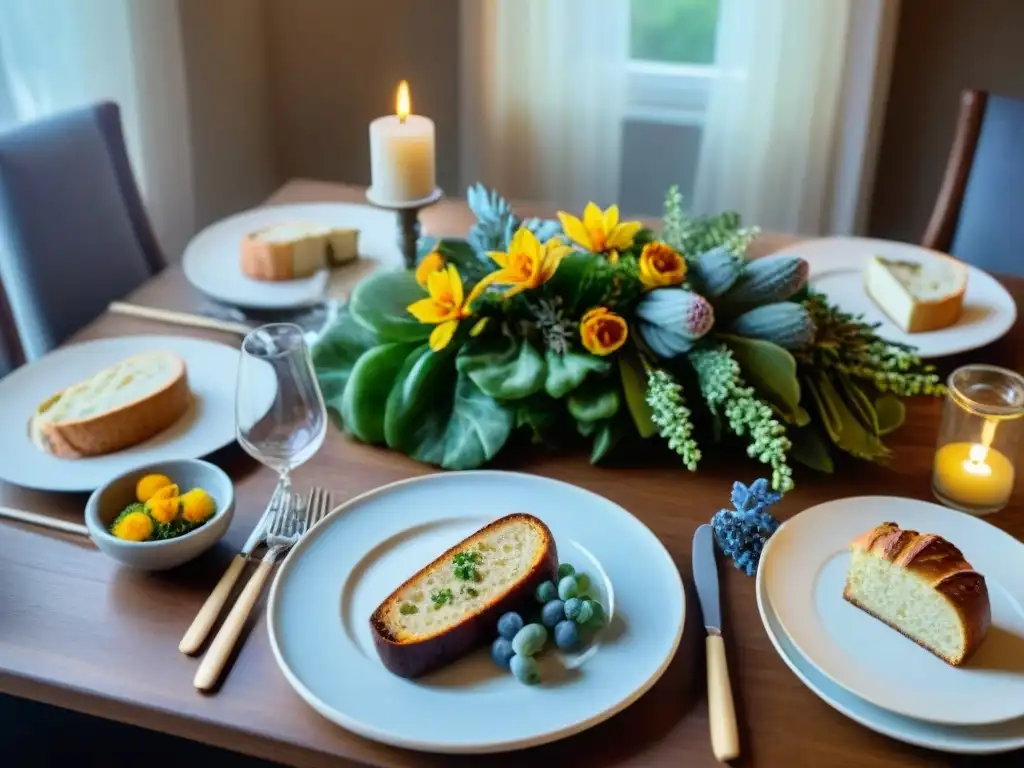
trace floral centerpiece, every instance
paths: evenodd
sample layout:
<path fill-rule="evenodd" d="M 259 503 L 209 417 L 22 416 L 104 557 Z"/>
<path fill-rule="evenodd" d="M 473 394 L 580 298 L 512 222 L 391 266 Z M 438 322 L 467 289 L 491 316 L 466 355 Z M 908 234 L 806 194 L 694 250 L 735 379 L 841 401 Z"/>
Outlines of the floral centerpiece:
<path fill-rule="evenodd" d="M 747 261 L 746 252 L 758 229 L 742 227 L 735 213 L 695 218 L 684 213 L 677 189 L 668 192 L 661 235 L 634 221 L 621 221 L 615 205 L 603 211 L 591 202 L 579 217 L 560 211 L 558 220 L 519 219 L 501 196 L 478 185 L 469 191 L 469 205 L 478 218 L 467 238 L 426 243 L 416 271 L 378 272 L 357 285 L 345 309 L 314 348 L 314 362 L 328 407 L 354 438 L 404 452 L 415 459 L 450 469 L 476 468 L 493 458 L 517 429 L 526 432 L 535 443 L 561 444 L 568 433 L 590 440 L 592 462 L 600 462 L 624 436 L 662 437 L 690 471 L 697 469 L 705 443 L 735 442 L 771 469 L 771 486 L 780 492 L 792 488 L 791 460 L 831 472 L 836 451 L 871 461 L 889 456 L 882 438 L 904 420 L 903 396 L 940 393 L 939 379 L 909 348 L 880 339 L 871 325 L 839 310 L 807 286 L 807 263 L 785 253 Z"/>

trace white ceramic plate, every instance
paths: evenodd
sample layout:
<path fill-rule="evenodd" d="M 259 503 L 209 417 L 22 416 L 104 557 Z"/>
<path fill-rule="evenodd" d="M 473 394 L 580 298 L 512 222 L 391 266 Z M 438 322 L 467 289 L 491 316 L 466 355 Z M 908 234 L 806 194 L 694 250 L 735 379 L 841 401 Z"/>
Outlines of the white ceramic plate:
<path fill-rule="evenodd" d="M 927 502 L 893 497 L 856 497 L 829 502 L 804 511 L 781 526 L 762 556 L 761 575 L 771 607 L 790 641 L 821 674 L 869 703 L 909 717 L 950 725 L 980 725 L 1024 717 L 1024 545 L 981 519 Z M 906 528 L 940 535 L 951 541 L 986 579 L 992 608 L 992 625 L 983 644 L 965 666 L 954 668 L 842 598 L 850 541 L 886 520 Z"/>
<path fill-rule="evenodd" d="M 345 273 L 353 280 L 364 272 L 369 273 L 379 264 L 398 267 L 402 263 L 397 244 L 396 214 L 364 205 L 337 203 L 316 203 L 264 207 L 246 211 L 214 223 L 197 234 L 188 245 L 183 256 L 182 266 L 187 279 L 198 289 L 216 300 L 243 307 L 270 310 L 303 307 L 322 301 L 329 295 L 330 273 L 324 269 L 311 278 L 277 282 L 259 281 L 243 275 L 240 266 L 240 246 L 244 235 L 281 222 L 305 221 L 360 229 L 359 243 L 360 259 L 335 269 L 335 274 Z"/>
<path fill-rule="evenodd" d="M 199 458 L 235 440 L 234 393 L 240 351 L 225 345 L 203 340 L 169 336 L 138 335 L 91 341 L 58 349 L 14 371 L 0 381 L 0 433 L 3 437 L 3 458 L 0 462 L 0 479 L 23 486 L 54 491 L 91 491 L 116 476 L 144 464 L 170 459 Z M 49 396 L 100 371 L 104 368 L 131 356 L 157 350 L 171 350 L 185 359 L 194 404 L 179 420 L 165 431 L 138 445 L 109 455 L 70 460 L 54 457 L 36 448 L 29 437 L 28 424 L 37 406 Z M 272 375 L 265 383 L 267 407 L 272 401 L 276 390 Z"/>
<path fill-rule="evenodd" d="M 896 260 L 916 262 L 949 257 L 918 246 L 892 241 L 846 237 L 834 237 L 812 240 L 784 249 L 785 253 L 800 256 L 808 262 L 810 270 L 809 283 L 842 309 L 855 314 L 863 314 L 868 322 L 880 322 L 879 335 L 891 341 L 913 345 L 922 357 L 933 358 L 956 354 L 983 346 L 1000 338 L 1014 325 L 1017 312 L 1013 299 L 1001 284 L 987 273 L 968 265 L 968 280 L 962 316 L 955 325 L 938 331 L 908 334 L 897 327 L 867 295 L 863 282 L 863 272 L 870 256 L 877 255 Z"/>
<path fill-rule="evenodd" d="M 809 689 L 830 706 L 860 724 L 874 731 L 906 743 L 947 752 L 970 754 L 989 754 L 1009 751 L 1024 747 L 1024 719 L 1016 719 L 991 725 L 971 726 L 953 726 L 937 724 L 902 716 L 864 701 L 828 679 L 803 657 L 786 637 L 765 594 L 763 570 L 759 568 L 756 587 L 758 608 L 769 639 L 786 664 Z M 766 554 L 772 546 L 771 538 L 765 549 Z"/>
<path fill-rule="evenodd" d="M 282 672 L 301 697 L 326 718 L 364 737 L 398 746 L 435 752 L 481 753 L 530 747 L 580 732 L 622 710 L 649 689 L 667 668 L 679 643 L 686 611 L 681 578 L 669 554 L 651 531 L 621 507 L 584 489 L 542 477 L 492 470 L 432 475 L 392 484 L 362 495 L 335 510 L 292 551 L 276 577 L 269 599 L 268 620 L 272 648 Z M 387 671 L 374 651 L 368 619 L 377 605 L 406 578 L 455 543 L 496 518 L 524 510 L 539 517 L 552 529 L 561 562 L 570 562 L 590 576 L 612 620 L 593 645 L 576 655 L 545 651 L 542 662 L 543 684 L 527 687 L 493 664 L 486 648 L 418 680 L 401 679 Z"/>

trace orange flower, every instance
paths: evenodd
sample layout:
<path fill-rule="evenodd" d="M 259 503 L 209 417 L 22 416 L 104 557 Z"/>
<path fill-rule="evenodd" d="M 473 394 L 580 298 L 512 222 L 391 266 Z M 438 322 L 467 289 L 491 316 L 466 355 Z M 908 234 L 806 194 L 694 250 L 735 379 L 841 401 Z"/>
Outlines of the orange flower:
<path fill-rule="evenodd" d="M 195 488 L 182 495 L 180 499 L 182 511 L 182 516 L 187 522 L 195 524 L 202 523 L 214 515 L 216 508 L 216 504 L 213 498 L 202 488 Z"/>
<path fill-rule="evenodd" d="M 589 252 L 605 254 L 609 261 L 617 263 L 620 252 L 632 247 L 635 235 L 642 229 L 642 221 L 619 222 L 619 206 L 613 205 L 603 212 L 594 202 L 589 202 L 584 210 L 582 220 L 571 214 L 559 210 L 558 216 L 566 235 L 574 242 Z"/>
<path fill-rule="evenodd" d="M 444 269 L 445 265 L 443 256 L 438 251 L 433 251 L 425 256 L 417 267 L 415 273 L 415 279 L 420 286 L 426 288 L 429 276 L 433 273 Z"/>
<path fill-rule="evenodd" d="M 505 297 L 510 297 L 523 291 L 537 288 L 551 278 L 557 269 L 562 259 L 572 250 L 553 238 L 541 244 L 532 231 L 522 226 L 515 234 L 509 244 L 507 252 L 489 252 L 488 255 L 501 267 L 498 271 L 489 276 L 496 284 L 512 286 L 505 291 Z"/>
<path fill-rule="evenodd" d="M 580 325 L 581 340 L 585 348 L 594 355 L 607 356 L 622 347 L 628 336 L 627 322 L 620 316 L 603 307 L 598 307 L 587 312 L 582 319 Z"/>
<path fill-rule="evenodd" d="M 435 351 L 445 348 L 452 339 L 460 321 L 470 317 L 472 313 L 472 304 L 483 292 L 492 281 L 495 273 L 484 278 L 475 285 L 469 296 L 464 298 L 464 287 L 460 276 L 454 265 L 449 264 L 446 268 L 432 272 L 427 277 L 426 288 L 430 296 L 413 303 L 406 308 L 420 323 L 436 325 L 429 337 L 430 348 Z M 471 334 L 479 333 L 483 328 L 479 322 L 471 329 Z"/>
<path fill-rule="evenodd" d="M 139 502 L 145 503 L 161 489 L 173 484 L 170 478 L 162 474 L 148 474 L 139 479 L 136 486 L 136 497 Z"/>
<path fill-rule="evenodd" d="M 157 522 L 164 524 L 170 523 L 177 515 L 180 506 L 179 489 L 176 483 L 162 487 L 146 500 L 145 507 L 151 517 Z"/>
<path fill-rule="evenodd" d="M 665 243 L 661 242 L 651 242 L 644 246 L 639 261 L 639 272 L 640 280 L 646 288 L 650 289 L 681 284 L 685 278 L 687 269 L 685 261 L 680 253 Z"/>

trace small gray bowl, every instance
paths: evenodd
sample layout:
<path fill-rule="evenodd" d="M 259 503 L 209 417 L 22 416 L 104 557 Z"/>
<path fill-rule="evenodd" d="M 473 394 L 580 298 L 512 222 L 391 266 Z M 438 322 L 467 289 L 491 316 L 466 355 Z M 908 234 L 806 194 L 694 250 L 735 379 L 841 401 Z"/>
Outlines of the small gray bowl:
<path fill-rule="evenodd" d="M 85 507 L 85 522 L 95 544 L 104 554 L 130 567 L 150 571 L 166 570 L 180 565 L 195 558 L 213 546 L 227 531 L 233 515 L 235 504 L 233 485 L 229 477 L 218 467 L 205 461 L 188 459 L 162 462 L 138 468 L 119 476 L 93 492 Z M 136 500 L 135 489 L 137 481 L 143 476 L 152 473 L 164 474 L 177 484 L 182 492 L 199 487 L 207 491 L 216 502 L 216 511 L 213 517 L 200 527 L 176 538 L 158 541 L 134 542 L 115 538 L 108 530 L 109 525 L 126 506 Z"/>

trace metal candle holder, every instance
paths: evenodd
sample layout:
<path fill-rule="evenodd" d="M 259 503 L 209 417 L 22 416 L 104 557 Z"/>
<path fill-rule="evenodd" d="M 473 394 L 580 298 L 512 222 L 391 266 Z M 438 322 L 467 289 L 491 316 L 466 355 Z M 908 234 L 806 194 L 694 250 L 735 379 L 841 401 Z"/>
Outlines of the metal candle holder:
<path fill-rule="evenodd" d="M 380 208 L 397 212 L 398 216 L 398 245 L 403 257 L 405 267 L 409 269 L 415 269 L 417 258 L 417 246 L 421 231 L 421 225 L 419 221 L 419 211 L 436 203 L 443 197 L 443 191 L 437 187 L 430 196 L 416 200 L 404 202 L 389 201 L 378 198 L 370 187 L 366 190 L 366 198 L 372 204 Z"/>

